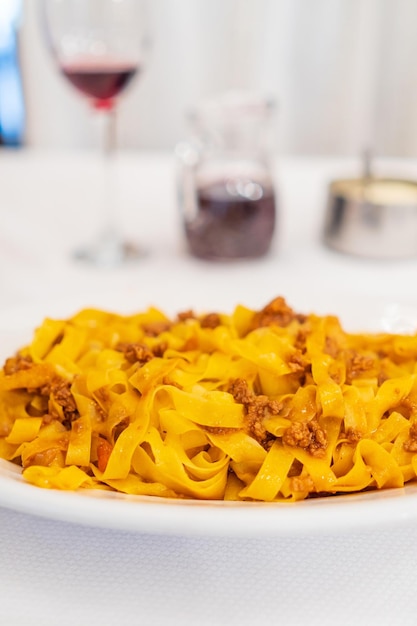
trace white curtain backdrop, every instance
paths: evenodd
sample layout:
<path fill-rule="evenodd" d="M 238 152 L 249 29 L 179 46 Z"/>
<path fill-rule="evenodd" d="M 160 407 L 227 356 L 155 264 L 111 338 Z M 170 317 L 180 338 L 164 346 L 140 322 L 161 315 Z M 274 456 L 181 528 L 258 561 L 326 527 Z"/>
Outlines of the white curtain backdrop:
<path fill-rule="evenodd" d="M 258 89 L 274 95 L 278 102 L 277 147 L 278 153 L 293 155 L 355 155 L 370 145 L 377 155 L 417 157 L 417 0 L 149 0 L 153 47 L 146 70 L 121 101 L 119 121 L 119 143 L 122 148 L 170 149 L 186 135 L 185 113 L 203 98 L 230 88 Z M 24 0 L 25 13 L 21 31 L 21 53 L 27 109 L 27 145 L 49 148 L 88 148 L 93 146 L 95 137 L 87 104 L 58 74 L 42 40 L 38 16 L 39 0 Z"/>

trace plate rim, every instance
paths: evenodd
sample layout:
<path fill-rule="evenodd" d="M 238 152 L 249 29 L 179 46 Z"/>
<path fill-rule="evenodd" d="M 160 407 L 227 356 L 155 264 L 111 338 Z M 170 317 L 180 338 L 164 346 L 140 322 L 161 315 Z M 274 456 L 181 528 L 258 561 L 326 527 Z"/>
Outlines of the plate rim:
<path fill-rule="evenodd" d="M 296 502 L 241 502 L 214 500 L 183 500 L 150 496 L 134 496 L 98 490 L 63 491 L 38 487 L 25 481 L 16 465 L 0 458 L 0 506 L 15 511 L 57 521 L 143 534 L 181 536 L 214 536 L 256 538 L 263 537 L 295 537 L 303 535 L 343 534 L 351 532 L 380 529 L 417 520 L 417 483 L 408 483 L 404 488 L 394 488 L 313 498 Z"/>

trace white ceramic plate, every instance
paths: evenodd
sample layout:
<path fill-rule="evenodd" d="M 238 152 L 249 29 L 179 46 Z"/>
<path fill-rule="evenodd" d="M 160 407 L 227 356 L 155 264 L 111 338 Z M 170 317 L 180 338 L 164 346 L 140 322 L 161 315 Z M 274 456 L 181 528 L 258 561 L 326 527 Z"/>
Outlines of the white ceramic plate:
<path fill-rule="evenodd" d="M 143 533 L 181 535 L 210 535 L 251 537 L 307 535 L 313 533 L 337 533 L 369 528 L 380 528 L 406 522 L 417 522 L 417 485 L 410 485 L 402 489 L 313 499 L 297 503 L 246 503 L 182 501 L 118 494 L 100 491 L 65 492 L 41 489 L 24 482 L 17 466 L 0 459 L 0 505 L 21 512 L 58 520 Z M 357 330 L 367 329 L 412 332 L 417 326 L 417 306 L 389 304 L 379 301 L 361 301 L 360 307 L 352 306 L 352 299 L 339 300 L 336 308 L 327 311 L 340 315 L 345 325 Z M 40 308 L 31 312 L 12 310 L 0 313 L 0 363 L 31 339 L 33 328 L 42 321 L 44 315 L 65 316 L 73 314 L 76 308 L 61 303 L 57 306 Z M 318 312 L 325 313 L 324 304 L 317 303 Z M 123 310 L 133 310 L 127 304 Z M 102 300 L 98 305 L 106 306 Z"/>

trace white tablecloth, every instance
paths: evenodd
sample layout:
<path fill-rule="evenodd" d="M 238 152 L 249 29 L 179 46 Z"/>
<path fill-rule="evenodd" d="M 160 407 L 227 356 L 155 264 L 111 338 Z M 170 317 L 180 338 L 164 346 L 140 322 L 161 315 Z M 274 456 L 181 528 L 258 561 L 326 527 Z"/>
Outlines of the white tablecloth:
<path fill-rule="evenodd" d="M 92 305 L 135 310 L 151 304 L 173 311 L 195 308 L 205 310 L 230 310 L 239 302 L 258 308 L 279 294 L 300 310 L 332 311 L 341 314 L 349 304 L 349 323 L 371 323 L 378 311 L 394 302 L 411 307 L 416 300 L 417 259 L 383 262 L 341 255 L 324 248 L 320 240 L 327 185 L 332 178 L 358 174 L 358 163 L 348 160 L 281 160 L 277 166 L 280 206 L 276 240 L 269 256 L 259 261 L 221 264 L 203 262 L 189 257 L 184 246 L 176 198 L 174 161 L 171 154 L 122 154 L 116 163 L 118 220 L 125 233 L 144 242 L 150 253 L 139 264 L 117 269 L 97 269 L 70 260 L 71 249 L 93 237 L 99 222 L 100 169 L 93 155 L 5 152 L 0 155 L 0 332 L 26 314 L 31 320 Z M 0 508 L 0 623 L 8 626 L 98 624 L 102 626 L 139 624 L 264 625 L 275 624 L 416 624 L 417 598 L 414 587 L 417 550 L 417 527 L 407 519 L 397 528 L 380 528 L 376 518 L 374 530 L 357 529 L 272 538 L 202 537 L 178 533 L 168 536 L 112 530 L 49 519 Z M 417 177 L 417 162 L 395 161 L 379 163 L 379 172 Z"/>

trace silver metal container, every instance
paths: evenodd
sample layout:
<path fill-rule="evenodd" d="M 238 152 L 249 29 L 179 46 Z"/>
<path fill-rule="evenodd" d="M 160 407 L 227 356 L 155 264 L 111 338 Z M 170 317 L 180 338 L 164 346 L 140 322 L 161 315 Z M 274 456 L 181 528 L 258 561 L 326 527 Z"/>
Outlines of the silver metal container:
<path fill-rule="evenodd" d="M 335 180 L 330 185 L 324 223 L 323 239 L 326 245 L 341 252 L 364 257 L 383 259 L 397 259 L 417 256 L 417 181 L 389 178 L 363 177 L 365 178 Z"/>

